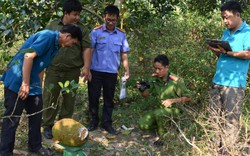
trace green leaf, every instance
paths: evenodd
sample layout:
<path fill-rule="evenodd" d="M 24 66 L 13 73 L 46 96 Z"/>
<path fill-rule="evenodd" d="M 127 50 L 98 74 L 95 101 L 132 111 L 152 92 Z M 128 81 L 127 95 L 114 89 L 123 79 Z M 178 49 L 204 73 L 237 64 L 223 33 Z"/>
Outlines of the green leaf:
<path fill-rule="evenodd" d="M 75 80 L 72 80 L 70 83 L 71 85 L 74 84 L 75 84 Z"/>
<path fill-rule="evenodd" d="M 63 89 L 64 87 L 63 88 L 63 83 L 62 82 L 58 82 L 59 86 Z"/>
<path fill-rule="evenodd" d="M 50 83 L 47 88 L 49 89 L 47 90 L 52 90 L 54 88 L 54 84 Z"/>
<path fill-rule="evenodd" d="M 67 92 L 65 93 L 70 93 L 70 89 L 67 88 L 65 91 Z"/>
<path fill-rule="evenodd" d="M 79 87 L 79 84 L 73 84 L 71 89 L 75 89 Z"/>
<path fill-rule="evenodd" d="M 63 88 L 62 87 L 61 92 L 65 92 L 67 88 Z"/>
<path fill-rule="evenodd" d="M 6 27 L 2 25 L 1 27 L 0 25 L 0 29 L 4 30 L 8 29 Z"/>
<path fill-rule="evenodd" d="M 64 87 L 68 87 L 70 83 L 68 82 L 70 81 L 66 81 L 64 85 Z"/>
<path fill-rule="evenodd" d="M 2 36 L 8 35 L 11 31 L 10 29 L 6 30 L 2 33 Z"/>
<path fill-rule="evenodd" d="M 127 135 L 128 135 L 133 131 L 131 130 L 124 130 L 122 133 L 122 134 Z"/>

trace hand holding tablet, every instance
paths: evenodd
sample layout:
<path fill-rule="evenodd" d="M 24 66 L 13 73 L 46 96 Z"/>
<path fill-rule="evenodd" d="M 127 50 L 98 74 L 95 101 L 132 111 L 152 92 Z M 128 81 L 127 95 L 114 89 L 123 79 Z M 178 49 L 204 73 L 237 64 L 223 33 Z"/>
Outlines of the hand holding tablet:
<path fill-rule="evenodd" d="M 226 41 L 215 39 L 206 39 L 206 43 L 212 47 L 218 48 L 218 45 L 225 49 L 227 51 L 232 51 L 232 50 L 228 41 Z"/>

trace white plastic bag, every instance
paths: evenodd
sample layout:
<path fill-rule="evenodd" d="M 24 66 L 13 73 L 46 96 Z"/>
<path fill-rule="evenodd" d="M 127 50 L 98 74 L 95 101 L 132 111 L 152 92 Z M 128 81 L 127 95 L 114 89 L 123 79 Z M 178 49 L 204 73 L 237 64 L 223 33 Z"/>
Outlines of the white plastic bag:
<path fill-rule="evenodd" d="M 122 77 L 120 81 L 120 94 L 119 98 L 120 100 L 125 99 L 127 95 L 126 86 L 126 80 L 128 80 L 124 77 Z"/>

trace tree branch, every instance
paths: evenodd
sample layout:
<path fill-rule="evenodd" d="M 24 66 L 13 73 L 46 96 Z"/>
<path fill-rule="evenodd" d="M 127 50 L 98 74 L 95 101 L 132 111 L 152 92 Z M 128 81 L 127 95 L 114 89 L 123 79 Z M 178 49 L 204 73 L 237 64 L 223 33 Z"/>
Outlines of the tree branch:
<path fill-rule="evenodd" d="M 104 22 L 102 17 L 95 12 L 86 7 L 82 7 L 83 9 L 84 10 L 94 15 L 100 19 L 98 20 L 102 20 L 100 21 Z"/>
<path fill-rule="evenodd" d="M 202 151 L 194 144 L 190 142 L 188 138 L 187 139 L 185 135 L 177 124 L 172 118 L 171 120 L 175 125 L 178 129 L 181 134 L 189 145 L 190 145 L 199 151 L 199 152 L 202 156 Z"/>

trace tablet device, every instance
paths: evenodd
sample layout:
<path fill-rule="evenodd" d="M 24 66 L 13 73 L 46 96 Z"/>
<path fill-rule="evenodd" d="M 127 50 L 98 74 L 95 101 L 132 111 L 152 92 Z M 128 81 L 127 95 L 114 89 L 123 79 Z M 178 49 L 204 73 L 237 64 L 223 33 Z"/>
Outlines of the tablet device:
<path fill-rule="evenodd" d="M 228 41 L 226 41 L 215 39 L 206 39 L 206 43 L 213 47 L 218 48 L 218 45 L 225 49 L 227 51 L 232 51 L 232 50 Z"/>

